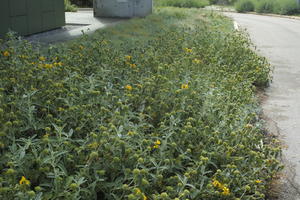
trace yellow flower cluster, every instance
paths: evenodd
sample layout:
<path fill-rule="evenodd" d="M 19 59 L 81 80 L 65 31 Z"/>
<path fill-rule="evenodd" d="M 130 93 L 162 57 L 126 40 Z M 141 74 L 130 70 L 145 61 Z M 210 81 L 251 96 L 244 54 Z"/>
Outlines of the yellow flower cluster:
<path fill-rule="evenodd" d="M 30 185 L 30 181 L 28 180 L 23 176 L 22 176 L 21 180 L 19 182 L 20 185 L 25 185 L 23 184 L 27 185 Z"/>
<path fill-rule="evenodd" d="M 3 56 L 7 57 L 10 56 L 10 52 L 8 51 L 4 51 L 3 54 Z"/>
<path fill-rule="evenodd" d="M 128 62 L 129 61 L 132 59 L 132 56 L 126 55 L 125 58 Z"/>
<path fill-rule="evenodd" d="M 39 67 L 42 68 L 51 69 L 58 66 L 62 66 L 63 65 L 62 62 L 56 62 L 52 64 L 52 63 L 39 64 Z M 37 63 L 32 62 L 34 63 L 30 63 L 34 65 L 35 64 Z"/>
<path fill-rule="evenodd" d="M 153 148 L 155 149 L 159 148 L 159 147 L 161 143 L 161 141 L 157 140 L 154 142 L 154 144 Z"/>
<path fill-rule="evenodd" d="M 132 68 L 136 68 L 137 67 L 136 64 L 129 62 L 132 60 L 132 56 L 126 55 L 125 58 L 126 61 L 124 62 Z"/>
<path fill-rule="evenodd" d="M 184 48 L 184 51 L 187 53 L 192 53 L 192 49 L 190 48 Z"/>
<path fill-rule="evenodd" d="M 49 69 L 53 68 L 53 64 L 44 64 L 43 67 L 47 69 Z"/>
<path fill-rule="evenodd" d="M 130 91 L 134 88 L 130 85 L 126 85 L 125 88 L 126 90 Z"/>
<path fill-rule="evenodd" d="M 187 84 L 182 84 L 181 87 L 181 89 L 188 89 L 189 87 L 189 85 Z"/>
<path fill-rule="evenodd" d="M 39 66 L 41 68 L 52 69 L 54 67 L 58 67 L 58 66 L 60 67 L 64 64 L 61 62 L 57 62 L 57 61 L 53 63 L 40 63 Z M 43 62 L 47 60 L 44 56 L 40 56 L 39 59 L 39 61 Z M 34 64 L 33 65 L 37 63 L 33 62 L 30 64 Z M 57 57 L 56 56 L 55 60 L 59 59 Z"/>
<path fill-rule="evenodd" d="M 62 66 L 64 64 L 61 62 L 54 62 L 53 65 L 56 66 Z"/>
<path fill-rule="evenodd" d="M 215 178 L 212 183 L 214 187 L 218 188 L 218 189 L 222 190 L 222 195 L 226 196 L 230 194 L 230 192 L 229 188 L 224 185 L 217 180 Z"/>
<path fill-rule="evenodd" d="M 131 68 L 136 68 L 136 64 L 133 63 L 132 65 L 131 63 L 129 64 Z"/>
<path fill-rule="evenodd" d="M 203 62 L 199 59 L 195 58 L 193 61 L 193 63 L 198 64 L 202 63 Z"/>
<path fill-rule="evenodd" d="M 259 184 L 263 182 L 261 180 L 257 180 L 256 179 L 255 183 Z"/>
<path fill-rule="evenodd" d="M 42 56 L 40 57 L 39 58 L 40 61 L 45 61 L 47 59 L 43 56 Z"/>

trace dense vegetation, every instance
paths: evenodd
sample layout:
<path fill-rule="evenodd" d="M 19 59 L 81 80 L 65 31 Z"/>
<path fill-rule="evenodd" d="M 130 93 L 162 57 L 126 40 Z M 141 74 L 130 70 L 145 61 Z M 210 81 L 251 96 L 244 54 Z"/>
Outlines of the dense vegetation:
<path fill-rule="evenodd" d="M 65 11 L 68 12 L 76 12 L 77 10 L 77 9 L 76 5 L 72 4 L 70 1 L 71 0 L 64 0 L 65 7 Z"/>
<path fill-rule="evenodd" d="M 25 41 L 11 38 L 0 45 L 0 146 L 1 150 L 0 169 L 0 199 L 10 200 L 91 199 L 169 200 L 190 199 L 196 200 L 207 199 L 263 199 L 267 188 L 267 183 L 280 168 L 276 157 L 280 152 L 273 140 L 265 135 L 259 116 L 259 108 L 255 95 L 256 88 L 266 86 L 269 81 L 270 68 L 266 60 L 249 48 L 251 44 L 243 34 L 233 31 L 231 21 L 223 16 L 210 12 L 206 12 L 192 9 L 161 8 L 154 14 L 142 19 L 135 19 L 68 43 L 52 45 L 48 48 L 36 47 Z"/>
<path fill-rule="evenodd" d="M 202 8 L 209 5 L 209 1 L 207 0 L 157 0 L 156 2 L 155 0 L 155 5 L 158 6 L 170 6 L 177 7 L 194 8 Z"/>
<path fill-rule="evenodd" d="M 296 0 L 240 0 L 236 2 L 235 7 L 238 12 L 242 12 L 255 11 L 259 13 L 273 13 L 286 15 L 290 15 L 300 13 L 300 7 L 297 3 Z"/>

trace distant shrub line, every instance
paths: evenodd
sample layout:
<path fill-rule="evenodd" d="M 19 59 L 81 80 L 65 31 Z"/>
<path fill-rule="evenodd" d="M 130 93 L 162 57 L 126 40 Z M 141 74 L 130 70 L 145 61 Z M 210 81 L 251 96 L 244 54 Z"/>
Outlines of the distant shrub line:
<path fill-rule="evenodd" d="M 235 3 L 235 7 L 238 12 L 245 12 L 254 11 L 260 13 L 273 13 L 286 15 L 290 15 L 300 13 L 300 7 L 295 0 L 239 0 Z"/>

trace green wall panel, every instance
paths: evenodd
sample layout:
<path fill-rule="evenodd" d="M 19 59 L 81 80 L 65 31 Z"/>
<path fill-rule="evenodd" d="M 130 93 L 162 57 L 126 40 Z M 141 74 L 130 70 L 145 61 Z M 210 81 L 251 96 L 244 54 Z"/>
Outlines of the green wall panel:
<path fill-rule="evenodd" d="M 42 11 L 40 9 L 41 5 L 41 1 L 39 0 L 29 0 L 27 1 L 28 11 L 28 29 L 30 33 L 32 33 L 39 32 L 41 29 L 42 31 L 42 19 L 41 15 Z"/>
<path fill-rule="evenodd" d="M 11 29 L 16 32 L 22 35 L 24 35 L 28 34 L 27 17 L 28 16 L 16 16 L 11 18 Z"/>
<path fill-rule="evenodd" d="M 21 35 L 27 35 L 53 29 L 58 28 L 65 25 L 64 0 L 0 0 L 0 37 L 3 37 L 9 30 L 13 30 Z"/>
<path fill-rule="evenodd" d="M 53 11 L 54 9 L 54 5 L 53 0 L 49 1 L 50 0 L 43 0 L 41 1 L 42 3 L 42 10 L 45 12 L 49 11 Z"/>
<path fill-rule="evenodd" d="M 15 16 L 26 15 L 27 11 L 26 10 L 26 0 L 9 0 L 10 12 L 10 16 Z"/>
<path fill-rule="evenodd" d="M 42 16 L 43 24 L 42 22 L 43 27 L 41 27 L 45 30 L 48 30 L 52 28 L 50 27 L 55 27 L 55 13 L 53 12 L 45 12 L 47 13 L 43 13 Z"/>
<path fill-rule="evenodd" d="M 10 25 L 10 13 L 8 7 L 9 9 L 9 5 L 8 0 L 1 0 L 0 11 L 0 21 L 1 19 L 0 27 L 0 36 L 3 35 L 5 35 L 9 29 Z"/>
<path fill-rule="evenodd" d="M 58 0 L 53 0 L 54 2 L 54 6 L 55 14 L 56 24 L 60 26 L 64 26 L 65 22 L 65 18 L 64 5 L 64 1 Z"/>

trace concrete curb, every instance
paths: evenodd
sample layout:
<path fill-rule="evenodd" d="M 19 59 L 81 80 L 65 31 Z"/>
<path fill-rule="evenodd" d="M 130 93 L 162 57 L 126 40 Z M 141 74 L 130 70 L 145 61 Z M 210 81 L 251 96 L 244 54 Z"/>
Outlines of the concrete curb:
<path fill-rule="evenodd" d="M 93 11 L 93 8 L 77 8 L 78 11 Z"/>

